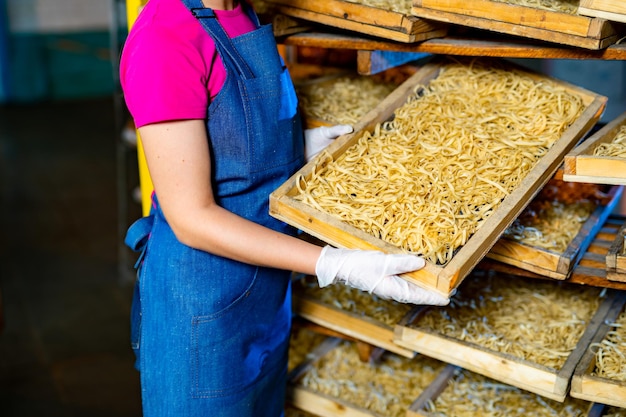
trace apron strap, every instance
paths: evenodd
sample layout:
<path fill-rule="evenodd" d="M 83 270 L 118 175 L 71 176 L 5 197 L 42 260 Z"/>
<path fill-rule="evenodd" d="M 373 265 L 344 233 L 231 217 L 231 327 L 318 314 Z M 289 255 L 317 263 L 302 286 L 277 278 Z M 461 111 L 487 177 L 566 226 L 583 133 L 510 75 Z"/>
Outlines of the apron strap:
<path fill-rule="evenodd" d="M 254 78 L 254 75 L 243 58 L 239 54 L 232 41 L 218 21 L 213 9 L 205 8 L 201 0 L 182 0 L 185 5 L 198 20 L 213 39 L 218 49 L 223 60 L 227 61 L 225 65 L 229 63 L 231 68 L 235 68 L 243 78 L 248 79 Z M 250 10 L 244 0 L 241 0 L 241 5 L 248 14 L 255 16 L 253 20 L 258 28 L 259 21 L 254 12 Z"/>

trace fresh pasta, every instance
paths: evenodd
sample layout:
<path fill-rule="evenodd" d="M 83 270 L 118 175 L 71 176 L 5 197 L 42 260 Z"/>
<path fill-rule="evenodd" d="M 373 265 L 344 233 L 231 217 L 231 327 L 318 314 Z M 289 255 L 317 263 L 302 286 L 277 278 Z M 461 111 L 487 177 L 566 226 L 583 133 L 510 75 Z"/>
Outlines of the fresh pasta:
<path fill-rule="evenodd" d="M 511 193 L 569 125 L 575 121 L 584 109 L 581 97 L 572 94 L 548 79 L 537 81 L 521 71 L 475 60 L 468 63 L 454 61 L 442 66 L 439 76 L 427 85 L 417 86 L 407 102 L 395 111 L 393 120 L 378 124 L 372 132 L 365 132 L 353 146 L 335 160 L 326 152 L 320 156 L 310 178 L 299 177 L 296 183 L 298 194 L 293 198 L 408 252 L 420 255 L 434 263 L 445 264 L 452 258 L 455 250 L 465 244 L 507 195 Z"/>
<path fill-rule="evenodd" d="M 606 156 L 611 157 L 626 158 L 626 125 L 622 125 L 615 136 L 611 142 L 599 144 L 594 150 L 593 154 L 596 156 Z"/>
<path fill-rule="evenodd" d="M 412 7 L 412 0 L 346 0 L 346 1 L 385 10 L 388 10 L 409 15 Z"/>
<path fill-rule="evenodd" d="M 590 345 L 590 348 L 595 352 L 596 358 L 596 365 L 593 374 L 602 377 L 622 381 L 626 381 L 626 311 L 623 311 L 619 316 L 615 322 L 609 324 L 611 329 L 600 343 Z"/>
<path fill-rule="evenodd" d="M 297 89 L 300 105 L 305 116 L 321 119 L 334 124 L 354 124 L 359 121 L 361 117 L 378 105 L 397 86 L 390 82 L 379 82 L 368 76 L 343 76 L 335 80 L 305 85 Z"/>
<path fill-rule="evenodd" d="M 473 417 L 478 414 L 487 417 L 497 417 L 504 416 L 511 417 L 539 416 L 551 417 L 556 416 L 585 417 L 589 406 L 588 402 L 570 397 L 561 402 L 545 398 L 521 389 L 498 382 L 483 376 L 463 370 L 449 383 L 445 390 L 434 400 L 428 402 L 427 407 L 429 414 L 435 417 L 455 416 L 460 417 Z"/>
<path fill-rule="evenodd" d="M 466 279 L 448 306 L 436 309 L 429 309 L 412 327 L 439 332 L 444 335 L 498 352 L 504 353 L 554 369 L 561 369 L 569 356 L 573 352 L 602 300 L 602 290 L 598 288 L 563 284 L 556 282 L 534 280 L 530 283 L 524 280 L 490 276 Z"/>
<path fill-rule="evenodd" d="M 577 14 L 580 0 L 493 0 L 498 2 L 530 7 L 535 8 L 552 11 L 563 12 L 570 14 Z"/>

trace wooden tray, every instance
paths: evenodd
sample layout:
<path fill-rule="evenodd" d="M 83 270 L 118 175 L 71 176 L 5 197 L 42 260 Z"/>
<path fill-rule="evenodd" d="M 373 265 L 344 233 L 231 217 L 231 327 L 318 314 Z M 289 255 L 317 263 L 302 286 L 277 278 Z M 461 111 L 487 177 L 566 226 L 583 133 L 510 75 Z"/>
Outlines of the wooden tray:
<path fill-rule="evenodd" d="M 537 163 L 520 184 L 518 188 L 505 198 L 501 204 L 488 218 L 477 232 L 471 236 L 465 245 L 457 250 L 452 259 L 444 266 L 429 262 L 424 269 L 403 275 L 404 278 L 420 286 L 434 290 L 448 296 L 463 279 L 484 256 L 514 219 L 518 216 L 540 188 L 552 177 L 562 162 L 562 158 L 599 119 L 606 105 L 607 97 L 600 96 L 578 87 L 556 81 L 566 89 L 581 96 L 586 107 L 579 119 L 572 124 Z M 338 247 L 380 250 L 389 253 L 402 253 L 401 249 L 300 202 L 293 198 L 297 193 L 297 182 L 300 177 L 309 178 L 319 161 L 315 158 L 270 195 L 270 214 L 330 244 Z M 401 85 L 376 108 L 366 115 L 359 124 L 354 126 L 355 133 L 340 137 L 326 149 L 335 158 L 344 152 L 357 141 L 364 131 L 373 131 L 377 123 L 386 121 L 393 117 L 394 110 L 403 105 L 415 86 L 421 83 L 427 84 L 431 80 L 437 77 L 441 68 L 440 64 L 433 62 L 420 67 L 419 71 Z M 546 80 L 546 76 L 536 76 Z"/>
<path fill-rule="evenodd" d="M 596 365 L 596 354 L 590 349 L 588 349 L 575 370 L 572 380 L 570 395 L 573 397 L 619 407 L 626 408 L 626 381 L 613 380 L 592 375 Z M 613 301 L 613 302 L 591 343 L 601 343 L 611 328 L 607 323 L 614 322 L 623 310 L 626 303 L 626 292 L 621 292 Z"/>
<path fill-rule="evenodd" d="M 286 15 L 334 27 L 400 42 L 409 43 L 445 36 L 447 32 L 447 25 L 439 22 L 425 20 L 411 15 L 373 7 L 353 2 L 338 0 L 312 1 L 303 0 L 268 0 L 268 3 L 274 4 L 279 12 Z"/>
<path fill-rule="evenodd" d="M 394 326 L 410 313 L 411 307 L 389 300 L 379 299 L 372 295 L 364 293 L 360 295 L 363 299 L 368 298 L 370 303 L 388 315 L 388 319 L 381 319 L 366 311 L 355 308 L 349 309 L 344 307 L 343 303 L 345 296 L 344 291 L 360 291 L 353 289 L 347 288 L 340 284 L 320 289 L 314 289 L 307 291 L 307 277 L 297 277 L 293 282 L 293 303 L 294 313 L 314 323 L 342 334 L 408 358 L 415 357 L 415 352 L 397 345 L 393 342 L 394 334 Z M 323 300 L 319 295 L 320 291 L 325 291 Z M 333 303 L 329 302 L 330 297 L 337 300 Z"/>
<path fill-rule="evenodd" d="M 626 222 L 619 229 L 613 242 L 606 256 L 607 279 L 614 281 L 622 282 L 626 283 L 626 255 L 625 251 L 626 229 Z"/>
<path fill-rule="evenodd" d="M 602 49 L 617 42 L 621 38 L 619 25 L 606 20 L 571 14 L 487 0 L 413 0 L 412 14 L 428 19 L 529 38 L 595 50 Z"/>
<path fill-rule="evenodd" d="M 405 409 L 408 409 L 413 400 L 420 395 L 446 366 L 446 364 L 421 355 L 412 359 L 403 358 L 388 352 L 381 358 L 379 363 L 360 362 L 356 358 L 356 347 L 350 342 L 330 337 L 327 342 L 317 348 L 309 355 L 309 359 L 291 371 L 288 376 L 288 403 L 297 408 L 322 417 L 348 416 L 353 417 L 386 417 L 390 415 L 398 415 L 398 410 L 392 410 L 393 414 L 385 413 L 393 407 L 401 407 L 401 403 L 408 403 Z M 334 385 L 335 392 L 330 393 L 306 383 L 307 373 L 314 377 L 326 360 L 345 361 L 351 366 L 348 373 L 344 366 L 336 366 L 332 371 L 332 376 L 321 377 L 325 383 Z M 342 389 L 347 387 L 363 396 L 362 401 L 355 401 L 348 398 L 342 398 Z M 389 400 L 379 398 L 382 392 L 386 394 L 395 392 L 394 399 L 395 406 Z M 399 387 L 407 391 L 400 394 L 393 391 Z M 378 410 L 384 407 L 385 412 Z M 409 402 L 406 396 L 410 396 Z M 371 406 L 368 402 L 376 405 Z"/>
<path fill-rule="evenodd" d="M 586 252 L 575 267 L 572 273 L 563 282 L 606 288 L 621 290 L 626 290 L 626 282 L 613 281 L 607 279 L 607 270 L 606 257 L 611 246 L 615 242 L 616 236 L 621 226 L 626 222 L 626 218 L 620 215 L 614 215 L 610 216 L 595 237 Z M 516 276 L 544 280 L 547 277 L 523 269 L 486 258 L 484 258 L 478 265 L 474 272 L 494 272 L 506 274 L 516 278 Z"/>
<path fill-rule="evenodd" d="M 601 144 L 611 142 L 615 137 L 620 128 L 626 124 L 626 113 L 623 113 L 617 118 L 606 125 L 581 143 L 565 156 L 563 177 L 564 181 L 622 185 L 626 184 L 626 159 L 622 158 L 602 156 L 593 156 L 594 150 Z"/>
<path fill-rule="evenodd" d="M 580 0 L 580 4 L 578 10 L 579 14 L 594 17 L 626 23 L 626 3 L 621 0 Z"/>
<path fill-rule="evenodd" d="M 424 308 L 416 311 L 413 317 L 397 325 L 395 343 L 417 352 L 480 374 L 510 385 L 526 390 L 557 401 L 563 401 L 567 395 L 571 378 L 578 362 L 585 352 L 593 336 L 604 319 L 617 291 L 609 292 L 589 321 L 575 348 L 569 354 L 560 369 L 554 368 L 474 343 L 449 336 L 420 323 L 426 313 L 437 313 L 431 308 Z M 499 281 L 493 281 L 494 291 L 476 294 L 470 289 L 471 295 L 467 300 L 474 300 L 478 304 L 483 297 L 501 298 L 495 286 Z M 515 280 L 516 287 L 532 290 L 536 281 Z M 483 286 L 484 277 L 475 276 L 477 286 Z M 442 315 L 446 316 L 446 310 L 452 307 L 443 307 Z M 559 286 L 563 284 L 556 281 L 548 284 Z M 500 280 L 508 279 L 503 276 L 498 276 Z"/>
<path fill-rule="evenodd" d="M 414 402 L 409 409 L 406 417 L 436 417 L 444 415 L 481 415 L 480 410 L 491 408 L 487 415 L 517 416 L 526 415 L 530 416 L 543 410 L 540 415 L 582 415 L 592 409 L 592 404 L 579 399 L 567 398 L 561 403 L 491 380 L 482 376 L 457 367 L 453 367 L 443 371 L 435 383 Z M 458 407 L 458 410 L 446 410 L 450 414 L 444 414 L 444 409 L 434 410 L 432 405 L 436 406 L 439 398 L 448 395 L 447 401 L 456 404 L 462 403 L 472 396 L 472 404 Z M 454 393 L 454 384 L 466 382 L 469 390 L 457 389 Z M 507 409 L 507 401 L 514 402 Z M 482 386 L 486 388 L 481 391 L 477 391 Z"/>
<path fill-rule="evenodd" d="M 505 237 L 501 237 L 488 253 L 486 257 L 555 279 L 563 280 L 569 277 L 577 263 L 584 255 L 598 232 L 618 204 L 624 188 L 620 186 L 614 186 L 608 193 L 607 199 L 597 206 L 590 216 L 584 223 L 578 233 L 572 240 L 566 249 L 561 253 L 534 246 Z"/>

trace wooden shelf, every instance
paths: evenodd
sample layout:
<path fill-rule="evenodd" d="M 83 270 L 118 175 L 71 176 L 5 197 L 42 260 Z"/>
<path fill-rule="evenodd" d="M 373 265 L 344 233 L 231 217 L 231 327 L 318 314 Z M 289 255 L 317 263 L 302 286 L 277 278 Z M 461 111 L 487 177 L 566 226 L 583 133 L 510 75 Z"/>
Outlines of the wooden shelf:
<path fill-rule="evenodd" d="M 472 56 L 482 56 L 512 58 L 569 59 L 626 60 L 626 44 L 616 44 L 602 50 L 588 50 L 520 39 L 505 36 L 489 37 L 472 35 L 468 37 L 453 35 L 412 44 L 407 44 L 341 33 L 303 32 L 281 38 L 280 42 L 287 45 L 340 49 L 350 49 L 365 53 L 384 51 Z"/>

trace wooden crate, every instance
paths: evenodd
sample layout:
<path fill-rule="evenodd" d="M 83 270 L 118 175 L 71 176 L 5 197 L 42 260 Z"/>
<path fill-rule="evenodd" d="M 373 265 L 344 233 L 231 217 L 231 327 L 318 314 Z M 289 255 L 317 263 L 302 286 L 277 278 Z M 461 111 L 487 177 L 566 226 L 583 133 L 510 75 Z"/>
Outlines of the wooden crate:
<path fill-rule="evenodd" d="M 501 204 L 487 219 L 478 231 L 470 237 L 466 244 L 457 250 L 451 260 L 443 266 L 429 261 L 423 269 L 402 275 L 406 280 L 448 296 L 489 250 L 512 221 L 517 217 L 538 191 L 552 176 L 562 162 L 563 157 L 598 120 L 606 105 L 607 98 L 569 84 L 556 81 L 569 91 L 583 98 L 585 109 L 582 115 L 563 134 L 537 163 L 515 190 L 504 199 Z M 390 253 L 403 253 L 401 249 L 298 201 L 294 197 L 298 192 L 297 185 L 300 178 L 310 178 L 314 170 L 320 170 L 324 161 L 317 158 L 306 165 L 270 195 L 270 214 L 332 245 L 345 248 L 374 249 Z M 363 133 L 373 131 L 377 124 L 391 119 L 396 109 L 404 104 L 416 85 L 425 84 L 437 77 L 442 63 L 432 62 L 423 66 L 410 78 L 402 84 L 377 107 L 365 116 L 360 123 L 354 126 L 355 132 L 338 138 L 326 149 L 335 159 L 355 143 Z M 535 74 L 536 79 L 546 79 L 547 77 Z"/>
<path fill-rule="evenodd" d="M 579 14 L 594 17 L 626 23 L 626 2 L 619 0 L 580 0 L 580 4 L 578 10 Z"/>
<path fill-rule="evenodd" d="M 618 407 L 626 408 L 626 382 L 600 377 L 593 374 L 596 364 L 596 358 L 595 351 L 591 348 L 589 348 L 577 366 L 572 379 L 570 395 L 576 398 L 578 398 Z M 601 343 L 611 329 L 610 323 L 614 322 L 623 311 L 626 304 L 626 292 L 622 292 L 614 300 L 591 343 Z"/>
<path fill-rule="evenodd" d="M 622 158 L 602 156 L 595 156 L 594 152 L 597 147 L 602 144 L 611 142 L 615 137 L 620 128 L 626 124 L 626 113 L 624 113 L 606 125 L 576 147 L 569 153 L 565 156 L 563 177 L 564 181 L 622 185 L 626 184 L 626 159 Z"/>
<path fill-rule="evenodd" d="M 447 32 L 447 25 L 438 22 L 421 19 L 408 13 L 404 13 L 368 6 L 354 2 L 339 0 L 313 1 L 303 0 L 268 0 L 268 3 L 274 4 L 279 12 L 286 15 L 329 26 L 405 43 L 411 43 L 445 36 Z"/>
<path fill-rule="evenodd" d="M 415 356 L 415 352 L 397 345 L 393 341 L 395 324 L 403 320 L 406 315 L 410 314 L 411 306 L 390 300 L 384 300 L 370 294 L 338 284 L 324 288 L 318 287 L 316 278 L 304 277 L 297 277 L 293 282 L 293 303 L 294 313 L 314 323 L 342 334 L 405 357 L 411 358 Z M 358 306 L 359 298 L 362 303 L 362 307 Z M 374 314 L 377 309 L 380 314 Z"/>
<path fill-rule="evenodd" d="M 591 318 L 585 321 L 585 329 L 576 343 L 576 347 L 568 351 L 564 361 L 551 358 L 550 362 L 533 360 L 533 354 L 545 348 L 537 344 L 536 349 L 525 355 L 528 359 L 509 353 L 504 349 L 489 348 L 485 345 L 470 341 L 471 336 L 466 329 L 472 323 L 456 324 L 451 319 L 456 316 L 458 321 L 472 316 L 461 317 L 462 311 L 454 312 L 454 305 L 438 308 L 425 308 L 416 311 L 410 319 L 397 325 L 395 343 L 417 352 L 480 374 L 496 380 L 543 396 L 558 401 L 563 401 L 568 394 L 570 381 L 576 366 L 605 317 L 613 299 L 618 292 L 609 291 L 606 297 L 602 298 Z M 512 295 L 505 295 L 501 290 L 510 277 L 501 275 L 497 277 L 472 276 L 473 281 L 466 281 L 465 285 L 472 283 L 471 287 L 461 287 L 453 302 L 464 303 L 458 308 L 474 308 L 474 303 L 484 309 L 499 303 L 510 303 L 503 308 L 523 312 L 526 306 L 514 304 L 523 302 Z M 568 287 L 569 293 L 562 291 L 567 288 L 560 281 L 534 281 L 517 278 L 510 281 L 519 292 L 532 293 L 539 290 L 538 285 L 554 286 L 555 292 L 551 300 L 563 299 L 553 303 L 561 308 L 570 308 L 570 304 L 580 296 L 580 291 L 588 292 L 586 296 L 594 296 L 596 289 L 572 285 Z M 496 343 L 507 343 L 512 346 L 507 349 L 515 349 L 514 340 L 505 339 L 505 331 L 496 329 L 497 321 L 510 322 L 509 316 L 505 314 L 496 316 L 480 325 L 490 328 Z M 430 321 L 436 319 L 438 314 L 445 318 L 446 326 L 456 326 L 463 336 L 446 335 L 444 331 L 434 329 Z M 531 329 L 547 325 L 543 317 L 537 321 L 528 316 L 525 322 L 520 320 L 519 325 Z M 537 300 L 549 298 L 538 292 Z M 463 293 L 464 288 L 470 294 L 466 297 Z M 593 310 L 592 304 L 585 307 Z M 435 314 L 428 319 L 427 314 Z"/>
<path fill-rule="evenodd" d="M 613 186 L 607 194 L 607 198 L 598 205 L 584 223 L 579 231 L 563 252 L 558 252 L 516 241 L 507 237 L 501 237 L 488 253 L 486 257 L 530 271 L 550 278 L 562 280 L 568 278 L 579 261 L 584 255 L 600 229 L 619 202 L 623 192 L 623 186 Z"/>
<path fill-rule="evenodd" d="M 626 290 L 626 282 L 615 281 L 607 279 L 607 268 L 606 257 L 611 246 L 615 242 L 616 236 L 620 228 L 626 221 L 624 216 L 613 214 L 607 220 L 595 237 L 585 253 L 580 260 L 569 277 L 561 282 L 621 290 Z M 543 275 L 539 274 L 513 266 L 492 260 L 486 257 L 476 267 L 475 272 L 495 272 L 505 274 L 514 277 L 522 277 L 543 280 L 547 278 Z"/>
<path fill-rule="evenodd" d="M 481 415 L 481 411 L 485 411 L 486 415 L 496 416 L 534 416 L 538 415 L 553 416 L 577 416 L 588 415 L 593 405 L 585 401 L 568 397 L 561 403 L 490 379 L 455 366 L 453 369 L 446 369 L 438 378 L 437 384 L 433 384 L 432 389 L 424 392 L 412 405 L 407 413 L 407 417 L 435 417 L 445 415 Z M 443 404 L 437 404 L 440 399 Z"/>
<path fill-rule="evenodd" d="M 518 36 L 594 50 L 602 49 L 617 42 L 623 35 L 618 24 L 606 20 L 562 12 L 551 11 L 488 0 L 413 0 L 412 14 L 428 19 Z"/>
<path fill-rule="evenodd" d="M 404 416 L 410 405 L 432 382 L 447 365 L 436 360 L 420 355 L 411 359 L 405 358 L 388 352 L 375 363 L 361 362 L 358 358 L 358 352 L 354 343 L 335 338 L 330 339 L 313 351 L 307 360 L 288 374 L 287 402 L 297 408 L 322 417 L 348 416 L 353 417 L 391 417 Z M 346 390 L 351 394 L 350 398 L 346 394 Z"/>
<path fill-rule="evenodd" d="M 625 243 L 626 237 L 626 222 L 619 229 L 613 242 L 606 256 L 607 278 L 608 279 L 613 281 L 626 282 L 626 251 Z"/>

